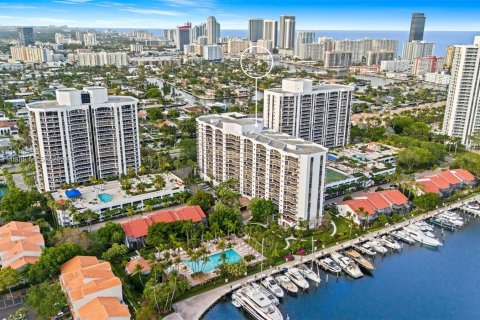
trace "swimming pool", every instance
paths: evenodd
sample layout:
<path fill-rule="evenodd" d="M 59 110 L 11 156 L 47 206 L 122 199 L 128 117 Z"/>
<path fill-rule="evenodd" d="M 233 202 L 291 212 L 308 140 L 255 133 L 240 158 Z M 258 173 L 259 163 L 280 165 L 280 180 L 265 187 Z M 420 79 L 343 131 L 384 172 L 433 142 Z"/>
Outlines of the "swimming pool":
<path fill-rule="evenodd" d="M 197 272 L 201 271 L 206 272 L 210 272 L 218 268 L 219 265 L 221 265 L 221 256 L 222 252 L 220 252 L 215 254 L 208 256 L 208 262 L 205 263 L 200 259 L 196 261 L 191 261 L 187 259 L 183 261 L 193 272 Z M 225 250 L 226 260 L 227 263 L 233 263 L 237 262 L 241 260 L 242 256 L 237 253 L 234 249 Z"/>
<path fill-rule="evenodd" d="M 113 196 L 109 194 L 106 193 L 102 193 L 98 195 L 98 197 L 101 201 L 105 203 L 110 202 L 113 200 Z"/>

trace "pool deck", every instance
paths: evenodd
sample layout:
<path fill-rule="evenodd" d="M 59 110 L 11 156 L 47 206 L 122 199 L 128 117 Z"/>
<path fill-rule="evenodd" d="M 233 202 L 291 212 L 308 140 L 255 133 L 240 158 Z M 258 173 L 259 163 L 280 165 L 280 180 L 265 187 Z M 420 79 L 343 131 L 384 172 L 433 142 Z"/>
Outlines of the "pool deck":
<path fill-rule="evenodd" d="M 413 218 L 365 235 L 358 238 L 334 245 L 325 249 L 296 259 L 296 260 L 282 264 L 282 265 L 264 270 L 262 274 L 259 272 L 253 275 L 226 284 L 222 286 L 206 292 L 178 302 L 173 305 L 174 313 L 168 315 L 163 319 L 170 320 L 192 320 L 199 319 L 214 305 L 224 296 L 244 284 L 259 280 L 271 274 L 275 274 L 288 267 L 294 266 L 303 262 L 308 262 L 319 257 L 327 255 L 334 251 L 343 249 L 359 242 L 371 240 L 380 235 L 385 234 L 408 225 L 408 224 L 429 218 L 437 214 L 442 211 L 459 208 L 466 200 L 438 209 Z M 467 200 L 480 200 L 480 195 Z"/>

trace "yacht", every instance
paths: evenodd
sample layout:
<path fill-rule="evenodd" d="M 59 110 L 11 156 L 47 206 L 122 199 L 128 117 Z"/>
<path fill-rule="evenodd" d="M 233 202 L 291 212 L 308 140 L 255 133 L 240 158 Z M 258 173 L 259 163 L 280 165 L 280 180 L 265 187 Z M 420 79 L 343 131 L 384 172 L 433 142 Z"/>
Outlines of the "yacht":
<path fill-rule="evenodd" d="M 272 293 L 279 298 L 280 298 L 284 297 L 284 293 L 283 289 L 279 286 L 272 276 L 270 276 L 262 280 L 262 285 Z"/>
<path fill-rule="evenodd" d="M 436 235 L 432 232 L 424 229 L 426 231 L 422 231 L 420 227 L 415 224 L 409 224 L 408 227 L 409 228 L 413 230 L 416 230 L 425 235 L 429 237 L 434 238 L 435 236 Z"/>
<path fill-rule="evenodd" d="M 278 275 L 280 276 L 276 276 L 275 279 L 279 284 L 282 287 L 287 291 L 293 293 L 297 293 L 298 291 L 298 287 L 285 275 Z"/>
<path fill-rule="evenodd" d="M 377 241 L 376 240 L 372 240 L 372 241 L 367 242 L 368 245 L 369 243 L 371 247 L 377 252 L 381 254 L 384 254 L 388 252 L 388 249 L 386 248 Z"/>
<path fill-rule="evenodd" d="M 262 292 L 274 305 L 278 305 L 279 303 L 279 299 L 272 293 L 264 287 L 254 282 L 254 283 L 251 284 L 254 288 Z"/>
<path fill-rule="evenodd" d="M 317 274 L 312 270 L 309 268 L 304 264 L 301 264 L 297 266 L 300 272 L 303 277 L 312 281 L 318 284 L 320 284 L 321 280 L 318 274 Z"/>
<path fill-rule="evenodd" d="M 431 223 L 443 229 L 446 229 L 450 231 L 455 231 L 457 227 L 457 226 L 450 221 L 442 217 L 437 216 L 430 219 Z"/>
<path fill-rule="evenodd" d="M 411 238 L 420 243 L 428 246 L 435 247 L 442 246 L 442 243 L 435 238 L 427 235 L 420 230 L 413 228 L 409 227 L 405 227 L 403 230 L 408 233 Z"/>
<path fill-rule="evenodd" d="M 376 255 L 376 251 L 372 248 L 368 247 L 368 248 L 364 246 L 360 245 L 353 245 L 353 248 L 358 251 L 364 254 L 366 254 L 370 256 L 374 256 Z"/>
<path fill-rule="evenodd" d="M 449 221 L 453 224 L 458 227 L 462 227 L 464 224 L 464 223 L 463 219 L 456 214 L 448 211 L 446 212 L 441 213 L 437 216 L 443 218 Z"/>
<path fill-rule="evenodd" d="M 419 221 L 414 224 L 419 227 L 421 231 L 428 231 L 433 232 L 434 230 L 434 228 L 430 225 L 424 221 Z"/>
<path fill-rule="evenodd" d="M 401 250 L 402 247 L 401 246 L 397 241 L 390 236 L 386 235 L 383 235 L 379 240 L 381 244 L 393 250 L 397 250 L 397 251 Z"/>
<path fill-rule="evenodd" d="M 391 231 L 391 235 L 397 239 L 409 244 L 411 244 L 415 243 L 415 240 L 408 235 L 408 233 L 402 230 L 397 230 L 392 232 Z"/>
<path fill-rule="evenodd" d="M 346 251 L 345 254 L 349 257 L 355 262 L 362 268 L 365 270 L 369 271 L 373 271 L 374 269 L 374 267 L 372 263 L 363 257 L 360 253 L 355 250 L 351 249 L 353 250 Z"/>
<path fill-rule="evenodd" d="M 359 278 L 363 276 L 363 274 L 359 268 L 354 262 L 353 260 L 336 252 L 332 252 L 331 255 L 332 259 L 349 275 L 354 278 Z"/>
<path fill-rule="evenodd" d="M 467 202 L 463 207 L 464 210 L 471 213 L 475 215 L 475 216 L 480 215 L 480 203 L 477 201 L 469 201 L 471 202 Z"/>
<path fill-rule="evenodd" d="M 341 272 L 341 268 L 339 267 L 337 263 L 330 258 L 324 258 L 319 260 L 318 259 L 317 263 L 321 268 L 334 274 L 338 274 Z"/>
<path fill-rule="evenodd" d="M 235 303 L 239 304 L 249 313 L 257 320 L 283 320 L 283 316 L 275 305 L 260 291 L 249 285 L 248 285 L 236 291 L 232 295 L 232 297 L 235 301 Z"/>
<path fill-rule="evenodd" d="M 359 246 L 371 252 L 373 252 L 372 256 L 376 255 L 376 251 L 373 246 L 371 242 L 367 242 L 362 244 Z"/>
<path fill-rule="evenodd" d="M 287 272 L 285 273 L 290 279 L 293 283 L 294 283 L 299 287 L 303 289 L 307 289 L 309 288 L 309 284 L 305 279 L 300 272 L 298 268 L 294 267 L 290 267 L 292 268 L 288 268 Z"/>

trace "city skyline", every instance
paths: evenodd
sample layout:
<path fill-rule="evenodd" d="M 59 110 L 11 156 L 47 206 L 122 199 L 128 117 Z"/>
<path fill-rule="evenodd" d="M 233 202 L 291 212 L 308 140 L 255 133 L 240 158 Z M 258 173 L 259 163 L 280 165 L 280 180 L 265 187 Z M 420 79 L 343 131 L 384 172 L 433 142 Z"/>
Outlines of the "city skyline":
<path fill-rule="evenodd" d="M 41 1 L 21 0 L 14 3 L 0 2 L 0 15 L 1 25 L 36 25 L 40 26 L 53 25 L 68 25 L 73 27 L 118 28 L 173 28 L 188 20 L 195 24 L 202 22 L 207 16 L 214 15 L 225 30 L 247 30 L 249 18 L 279 19 L 280 15 L 296 15 L 296 29 L 337 30 L 374 30 L 379 28 L 390 31 L 409 31 L 411 12 L 425 12 L 428 17 L 428 25 L 426 31 L 469 31 L 480 30 L 480 23 L 475 15 L 475 5 L 468 0 L 461 0 L 450 6 L 439 6 L 446 1 L 431 3 L 424 1 L 408 1 L 400 3 L 385 3 L 361 4 L 350 0 L 339 3 L 332 3 L 327 6 L 303 0 L 289 6 L 276 6 L 272 0 L 260 3 L 233 1 L 226 3 L 213 0 L 208 0 L 197 3 L 190 0 L 161 0 L 153 2 L 120 0 L 115 1 L 99 0 L 67 0 Z"/>

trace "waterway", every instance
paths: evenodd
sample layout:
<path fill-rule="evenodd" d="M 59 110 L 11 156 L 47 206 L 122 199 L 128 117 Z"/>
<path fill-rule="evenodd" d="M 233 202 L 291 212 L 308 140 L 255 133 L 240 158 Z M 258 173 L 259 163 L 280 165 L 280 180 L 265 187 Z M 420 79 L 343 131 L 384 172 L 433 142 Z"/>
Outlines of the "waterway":
<path fill-rule="evenodd" d="M 342 276 L 337 279 L 331 274 L 327 282 L 325 273 L 321 271 L 322 283 L 317 289 L 313 285 L 309 290 L 294 296 L 284 298 L 279 307 L 285 318 L 296 319 L 480 319 L 480 304 L 478 300 L 480 296 L 480 220 L 472 220 L 465 227 L 453 233 L 445 232 L 444 246 L 439 249 L 429 249 L 424 247 L 405 245 L 401 253 L 391 253 L 383 257 L 377 256 L 374 261 L 376 269 L 372 275 L 355 280 Z M 235 308 L 227 297 L 214 306 L 205 316 L 205 320 L 236 319 L 251 319 L 242 309 Z M 437 231 L 438 237 L 442 235 Z"/>

